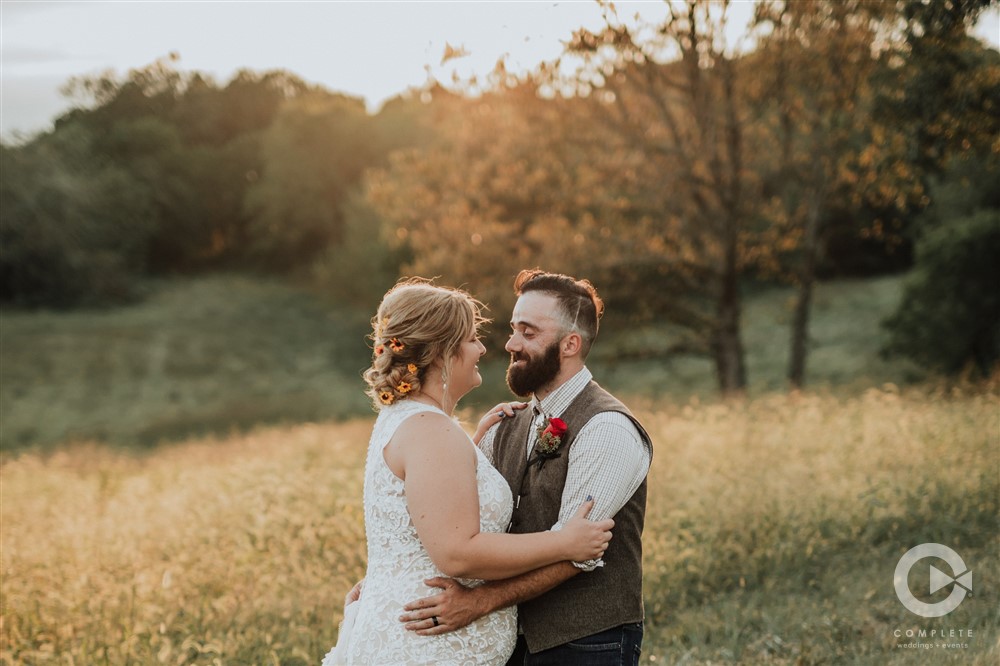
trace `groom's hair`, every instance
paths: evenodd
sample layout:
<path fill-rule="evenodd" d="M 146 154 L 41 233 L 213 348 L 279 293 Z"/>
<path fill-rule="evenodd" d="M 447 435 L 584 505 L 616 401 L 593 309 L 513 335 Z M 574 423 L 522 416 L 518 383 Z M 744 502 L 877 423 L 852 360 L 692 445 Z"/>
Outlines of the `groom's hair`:
<path fill-rule="evenodd" d="M 586 358 L 597 335 L 599 327 L 599 321 L 604 311 L 604 305 L 594 286 L 586 279 L 579 280 L 566 275 L 545 272 L 539 269 L 525 269 L 518 274 L 514 282 L 514 289 L 516 297 L 531 291 L 543 292 L 556 298 L 558 302 L 558 313 L 563 321 L 564 333 L 577 332 L 582 339 L 581 358 Z"/>

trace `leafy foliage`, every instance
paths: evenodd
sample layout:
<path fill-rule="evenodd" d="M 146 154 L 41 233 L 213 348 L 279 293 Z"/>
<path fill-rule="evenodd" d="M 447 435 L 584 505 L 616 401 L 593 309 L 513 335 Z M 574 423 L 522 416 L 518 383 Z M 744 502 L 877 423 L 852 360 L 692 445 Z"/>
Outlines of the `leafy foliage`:
<path fill-rule="evenodd" d="M 3 301 L 29 305 L 71 305 L 122 300 L 142 276 L 236 268 L 307 272 L 313 259 L 344 240 L 343 207 L 367 167 L 381 160 L 396 142 L 412 144 L 420 133 L 412 105 L 396 104 L 381 124 L 367 114 L 360 101 L 322 91 L 285 72 L 239 72 L 223 87 L 202 74 L 177 71 L 173 56 L 122 76 L 111 73 L 71 80 L 65 88 L 81 105 L 56 120 L 55 129 L 21 146 L 4 147 L 4 214 Z"/>
<path fill-rule="evenodd" d="M 365 168 L 375 162 L 379 150 L 369 118 L 360 100 L 316 92 L 285 102 L 263 137 L 261 147 L 263 170 L 250 187 L 245 198 L 245 206 L 249 219 L 247 250 L 255 264 L 272 269 L 286 270 L 309 263 L 326 247 L 338 245 L 343 241 L 344 223 L 341 211 L 348 190 L 357 184 Z"/>
<path fill-rule="evenodd" d="M 996 259 L 1000 254 L 1000 209 L 983 209 L 969 216 L 952 220 L 948 225 L 931 230 L 918 243 L 916 270 L 907 287 L 899 310 L 886 322 L 892 336 L 886 350 L 905 355 L 948 373 L 957 373 L 970 365 L 981 375 L 988 375 L 1000 360 L 1000 267 Z"/>
<path fill-rule="evenodd" d="M 669 273 L 689 276 L 689 291 L 708 306 L 700 308 L 699 316 L 676 320 L 713 360 L 721 392 L 741 393 L 747 382 L 740 318 L 741 306 L 740 278 L 747 265 L 755 263 L 754 254 L 769 248 L 755 233 L 751 223 L 759 192 L 758 174 L 748 167 L 748 156 L 762 149 L 752 131 L 746 106 L 745 73 L 725 31 L 728 5 L 694 0 L 682 5 L 666 3 L 667 17 L 658 25 L 627 26 L 609 3 L 604 29 L 595 33 L 582 29 L 576 32 L 568 49 L 585 60 L 576 77 L 578 95 L 595 90 L 606 111 L 602 118 L 608 131 L 637 156 L 644 166 L 637 176 L 646 192 L 661 192 L 652 238 L 660 241 L 652 253 Z"/>
<path fill-rule="evenodd" d="M 369 315 L 374 306 L 397 280 L 402 266 L 407 265 L 413 260 L 404 247 L 391 248 L 382 238 L 381 229 L 383 221 L 367 199 L 362 188 L 358 187 L 348 193 L 340 208 L 343 224 L 343 237 L 340 243 L 328 247 L 319 254 L 310 269 L 310 281 L 319 289 L 341 303 L 349 305 Z"/>
<path fill-rule="evenodd" d="M 878 115 L 910 133 L 914 164 L 927 171 L 934 172 L 944 167 L 951 155 L 986 149 L 997 150 L 1000 126 L 1000 53 L 968 35 L 969 28 L 986 7 L 996 4 L 996 0 L 897 0 L 895 5 L 902 22 L 902 35 L 905 41 L 894 52 L 880 82 Z"/>
<path fill-rule="evenodd" d="M 774 0 L 757 4 L 756 22 L 771 29 L 750 59 L 755 76 L 749 77 L 751 107 L 760 115 L 758 130 L 776 145 L 778 157 L 764 156 L 754 166 L 765 178 L 765 196 L 758 212 L 766 221 L 766 233 L 786 245 L 783 257 L 772 257 L 771 271 L 789 276 L 798 286 L 788 376 L 792 386 L 801 387 L 805 380 L 812 295 L 831 230 L 836 224 L 845 225 L 857 235 L 876 238 L 893 248 L 903 243 L 901 217 L 926 202 L 923 187 L 908 159 L 906 136 L 891 124 L 875 124 L 872 113 L 872 85 L 879 68 L 878 51 L 891 43 L 895 8 L 888 4 L 862 1 L 801 3 Z M 864 209 L 887 212 L 887 219 L 859 217 L 868 224 L 859 229 L 853 213 Z"/>
<path fill-rule="evenodd" d="M 441 276 L 444 282 L 468 285 L 499 314 L 512 307 L 511 279 L 522 266 L 541 265 L 548 270 L 583 273 L 599 284 L 606 299 L 624 313 L 634 308 L 656 307 L 629 293 L 627 285 L 603 279 L 644 265 L 649 243 L 659 243 L 650 233 L 651 219 L 640 214 L 641 203 L 629 200 L 618 188 L 635 175 L 635 156 L 600 157 L 608 148 L 593 131 L 582 142 L 572 139 L 587 122 L 585 103 L 575 100 L 544 100 L 537 97 L 535 85 L 526 82 L 474 100 L 442 99 L 432 112 L 439 120 L 438 140 L 429 147 L 396 152 L 386 168 L 372 173 L 367 197 L 385 221 L 383 231 L 388 243 L 413 257 L 402 268 L 402 272 Z"/>
<path fill-rule="evenodd" d="M 23 147 L 1 147 L 0 154 L 4 176 L 0 188 L 0 206 L 5 211 L 0 222 L 0 298 L 23 305 L 49 305 L 63 307 L 84 304 L 94 305 L 129 300 L 135 296 L 132 275 L 142 269 L 152 231 L 149 220 L 153 205 L 151 193 L 131 173 L 99 154 L 92 133 L 75 123 L 57 134 Z"/>

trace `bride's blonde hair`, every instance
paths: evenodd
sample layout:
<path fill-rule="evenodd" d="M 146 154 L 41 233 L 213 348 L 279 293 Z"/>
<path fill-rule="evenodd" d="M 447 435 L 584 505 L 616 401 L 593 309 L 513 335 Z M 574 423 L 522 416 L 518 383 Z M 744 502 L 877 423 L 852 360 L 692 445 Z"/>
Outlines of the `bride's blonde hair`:
<path fill-rule="evenodd" d="M 371 367 L 364 372 L 363 377 L 369 388 L 366 392 L 372 399 L 376 409 L 407 397 L 423 387 L 430 366 L 437 360 L 442 360 L 443 382 L 447 383 L 451 359 L 456 355 L 462 342 L 471 338 L 487 320 L 481 315 L 484 305 L 463 290 L 433 285 L 424 278 L 402 279 L 385 294 L 372 321 L 373 358 Z"/>

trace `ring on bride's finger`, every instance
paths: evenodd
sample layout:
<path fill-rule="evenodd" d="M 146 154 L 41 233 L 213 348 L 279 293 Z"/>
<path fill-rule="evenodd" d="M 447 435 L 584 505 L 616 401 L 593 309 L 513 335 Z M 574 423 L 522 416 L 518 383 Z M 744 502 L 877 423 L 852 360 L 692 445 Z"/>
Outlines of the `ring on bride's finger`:
<path fill-rule="evenodd" d="M 432 616 L 432 618 L 433 626 L 436 627 L 440 625 L 440 623 L 437 616 Z"/>

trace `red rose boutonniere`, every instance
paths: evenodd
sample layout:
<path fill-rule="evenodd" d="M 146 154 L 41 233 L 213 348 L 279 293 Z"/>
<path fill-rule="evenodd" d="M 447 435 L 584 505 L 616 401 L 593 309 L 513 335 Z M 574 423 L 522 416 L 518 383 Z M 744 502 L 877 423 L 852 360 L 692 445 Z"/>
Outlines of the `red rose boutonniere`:
<path fill-rule="evenodd" d="M 546 460 L 559 457 L 559 451 L 568 428 L 566 424 L 562 419 L 555 417 L 550 417 L 547 424 L 539 427 L 537 439 L 534 449 L 535 453 L 533 462 L 537 462 L 540 470 Z"/>

